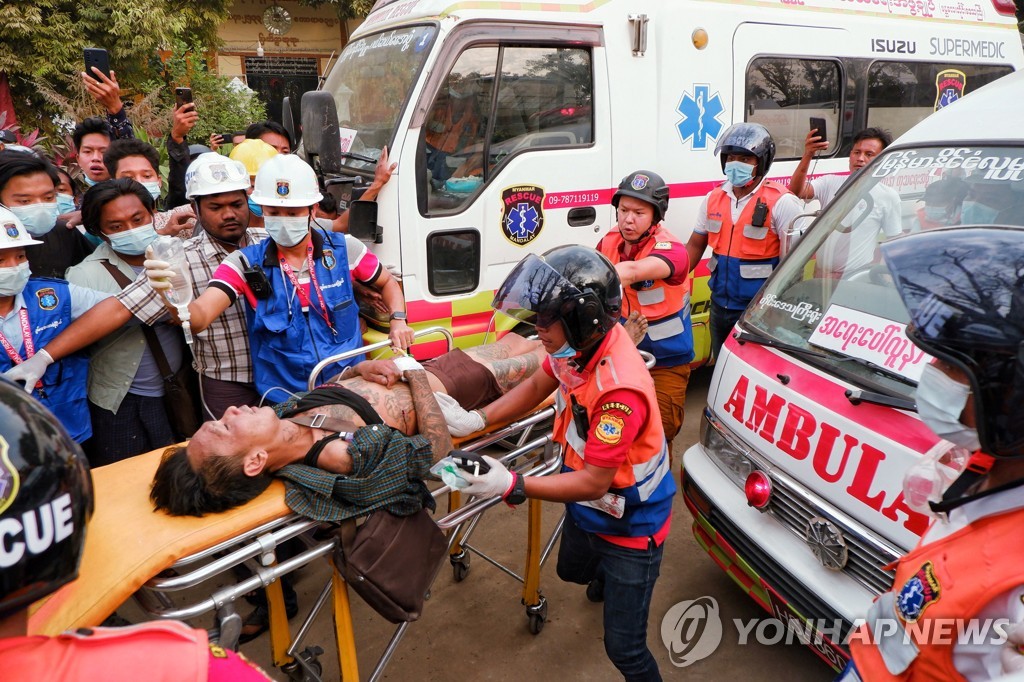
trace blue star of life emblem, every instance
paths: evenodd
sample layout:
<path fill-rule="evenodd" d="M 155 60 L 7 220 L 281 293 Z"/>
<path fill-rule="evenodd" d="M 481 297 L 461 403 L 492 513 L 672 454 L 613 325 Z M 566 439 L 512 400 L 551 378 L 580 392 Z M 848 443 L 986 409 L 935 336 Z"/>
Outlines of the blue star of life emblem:
<path fill-rule="evenodd" d="M 676 125 L 682 142 L 690 139 L 693 150 L 700 150 L 707 149 L 709 141 L 717 138 L 724 125 L 718 118 L 724 111 L 724 106 L 718 92 L 711 94 L 709 86 L 705 84 L 695 85 L 693 95 L 685 92 L 675 110 L 684 117 Z"/>
<path fill-rule="evenodd" d="M 533 234 L 539 225 L 539 215 L 535 206 L 529 203 L 524 202 L 519 204 L 508 212 L 507 223 L 510 234 L 520 238 L 526 238 Z"/>

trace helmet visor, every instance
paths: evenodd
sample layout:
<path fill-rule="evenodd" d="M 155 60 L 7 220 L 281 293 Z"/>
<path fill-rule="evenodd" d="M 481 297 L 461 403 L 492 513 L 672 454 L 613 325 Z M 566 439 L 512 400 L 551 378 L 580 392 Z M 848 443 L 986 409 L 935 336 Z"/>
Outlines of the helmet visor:
<path fill-rule="evenodd" d="M 738 123 L 727 129 L 720 139 L 714 153 L 718 155 L 724 152 L 735 153 L 739 150 L 743 150 L 753 155 L 761 155 L 771 137 L 763 126 L 746 123 Z"/>
<path fill-rule="evenodd" d="M 583 296 L 582 292 L 559 272 L 546 263 L 543 258 L 530 253 L 516 266 L 498 289 L 491 304 L 494 309 L 524 323 L 547 328 L 561 319 L 563 304 Z"/>

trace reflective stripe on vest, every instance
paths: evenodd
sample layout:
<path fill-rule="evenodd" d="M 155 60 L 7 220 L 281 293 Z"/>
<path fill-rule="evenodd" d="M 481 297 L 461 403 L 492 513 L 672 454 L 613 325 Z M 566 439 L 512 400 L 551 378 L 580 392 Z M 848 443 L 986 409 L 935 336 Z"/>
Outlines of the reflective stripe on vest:
<path fill-rule="evenodd" d="M 682 283 L 668 285 L 663 279 L 651 280 L 648 288 L 637 290 L 630 287 L 623 287 L 623 294 L 628 305 L 624 305 L 622 315 L 626 315 L 631 311 L 637 310 L 650 321 L 657 320 L 674 315 L 689 304 L 690 290 L 690 279 L 688 276 Z M 628 262 L 637 262 L 656 253 L 656 246 L 667 242 L 682 245 L 682 242 L 660 224 L 653 229 L 651 234 L 643 243 L 635 255 Z M 620 232 L 615 229 L 604 236 L 598 245 L 598 250 L 614 264 L 623 262 L 622 250 L 625 244 Z"/>
<path fill-rule="evenodd" d="M 707 204 L 707 221 L 708 243 L 716 254 L 742 259 L 759 260 L 774 258 L 779 256 L 779 238 L 770 228 L 773 210 L 778 199 L 787 193 L 786 189 L 774 182 L 766 180 L 752 197 L 746 203 L 734 225 L 732 218 L 732 199 L 722 188 L 717 188 L 710 193 Z M 751 224 L 754 211 L 760 199 L 769 207 L 763 227 L 756 227 Z M 736 226 L 742 226 L 738 235 Z"/>
<path fill-rule="evenodd" d="M 867 615 L 866 622 L 886 666 L 892 675 L 902 675 L 919 654 L 919 650 L 900 620 L 896 618 L 895 595 L 892 591 L 881 595 L 870 607 Z M 898 626 L 894 631 L 887 626 L 895 620 Z"/>

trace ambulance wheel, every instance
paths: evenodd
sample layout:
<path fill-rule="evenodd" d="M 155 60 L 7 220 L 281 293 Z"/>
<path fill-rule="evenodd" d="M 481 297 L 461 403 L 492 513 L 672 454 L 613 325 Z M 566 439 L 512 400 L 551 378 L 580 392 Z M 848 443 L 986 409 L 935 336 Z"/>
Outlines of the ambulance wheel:
<path fill-rule="evenodd" d="M 467 552 L 463 551 L 461 555 L 454 556 L 450 558 L 453 572 L 453 578 L 455 582 L 461 582 L 466 579 L 470 571 L 470 556 Z"/>
<path fill-rule="evenodd" d="M 528 627 L 531 634 L 536 635 L 540 633 L 543 629 L 547 619 L 548 610 L 546 598 L 541 597 L 539 603 L 535 605 L 526 607 L 526 612 L 528 620 Z"/>

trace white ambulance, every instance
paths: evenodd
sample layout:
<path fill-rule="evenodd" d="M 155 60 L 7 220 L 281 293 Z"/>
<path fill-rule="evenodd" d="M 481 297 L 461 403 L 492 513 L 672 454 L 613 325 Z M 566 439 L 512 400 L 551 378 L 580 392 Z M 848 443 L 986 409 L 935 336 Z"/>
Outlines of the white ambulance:
<path fill-rule="evenodd" d="M 970 454 L 935 436 L 915 415 L 914 390 L 922 368 L 930 358 L 906 338 L 907 313 L 878 254 L 864 260 L 850 245 L 865 237 L 873 244 L 884 238 L 872 208 L 898 195 L 904 234 L 956 224 L 1024 225 L 1024 135 L 1017 124 L 1024 116 L 1024 74 L 1018 71 L 935 113 L 905 134 L 848 183 L 772 275 L 739 322 L 717 362 L 702 423 L 701 440 L 684 454 L 683 492 L 699 543 L 759 604 L 809 637 L 811 647 L 838 671 L 847 655 L 841 644 L 856 618 L 863 618 L 873 597 L 891 587 L 893 574 L 886 566 L 913 546 L 928 524 L 927 494 L 915 486 L 904 487 L 904 475 L 933 458 L 944 463 L 947 483 Z"/>
<path fill-rule="evenodd" d="M 722 131 L 736 121 L 766 124 L 779 148 L 770 176 L 785 182 L 796 166 L 811 117 L 822 118 L 831 144 L 811 173 L 846 172 L 852 134 L 867 126 L 882 126 L 898 135 L 942 105 L 1019 67 L 1023 61 L 1010 0 L 557 0 L 550 2 L 463 0 L 380 0 L 341 53 L 323 84 L 336 110 L 326 117 L 304 110 L 305 152 L 317 156 L 321 172 L 345 198 L 365 187 L 385 145 L 399 169 L 377 198 L 376 219 L 353 220 L 352 228 L 390 269 L 401 274 L 412 326 L 449 325 L 461 346 L 480 344 L 495 325 L 489 305 L 495 288 L 524 255 L 569 243 L 593 245 L 616 223 L 610 199 L 620 179 L 638 168 L 662 174 L 672 190 L 666 225 L 686 241 L 702 197 L 724 179 L 714 149 Z M 697 363 L 707 358 L 708 271 L 703 263 L 696 269 L 692 300 Z M 441 350 L 440 342 L 417 345 L 416 355 L 429 356 Z"/>

